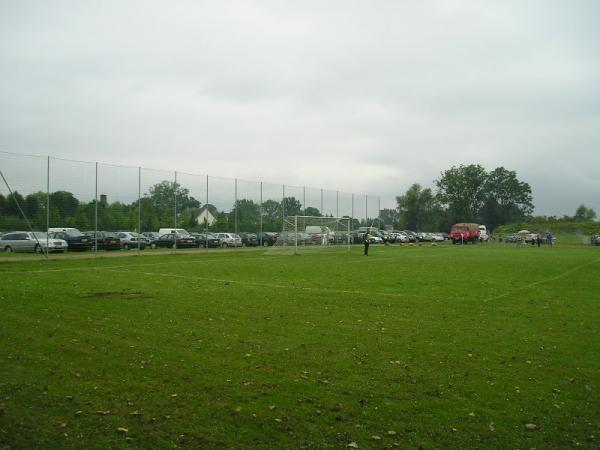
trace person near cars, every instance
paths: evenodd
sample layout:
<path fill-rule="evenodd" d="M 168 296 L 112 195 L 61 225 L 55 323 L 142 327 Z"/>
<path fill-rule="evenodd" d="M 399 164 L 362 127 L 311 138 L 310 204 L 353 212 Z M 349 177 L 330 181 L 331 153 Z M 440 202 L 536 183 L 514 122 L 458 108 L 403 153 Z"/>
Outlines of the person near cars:
<path fill-rule="evenodd" d="M 551 245 L 552 245 L 553 241 L 553 237 L 551 232 L 549 231 L 547 231 L 546 234 L 546 244 Z"/>
<path fill-rule="evenodd" d="M 536 236 L 536 241 L 537 247 L 540 247 L 541 245 L 541 235 L 538 233 Z"/>
<path fill-rule="evenodd" d="M 368 253 L 370 244 L 371 236 L 370 232 L 370 228 L 367 228 L 363 238 L 364 242 L 364 255 L 368 256 Z"/>

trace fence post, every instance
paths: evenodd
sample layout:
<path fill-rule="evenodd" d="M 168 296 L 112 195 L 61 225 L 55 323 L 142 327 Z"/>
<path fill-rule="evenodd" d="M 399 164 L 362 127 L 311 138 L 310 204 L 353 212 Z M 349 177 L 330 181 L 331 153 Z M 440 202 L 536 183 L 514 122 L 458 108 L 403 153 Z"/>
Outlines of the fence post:
<path fill-rule="evenodd" d="M 283 231 L 285 216 L 285 184 L 283 184 L 282 187 L 282 231 Z"/>
<path fill-rule="evenodd" d="M 260 185 L 260 205 L 259 209 L 260 213 L 260 218 L 259 233 L 260 239 L 259 239 L 261 248 L 263 245 L 263 183 L 261 180 Z"/>
<path fill-rule="evenodd" d="M 94 231 L 94 250 L 96 258 L 98 249 L 97 244 L 98 238 L 97 233 L 98 235 L 98 161 L 95 164 L 95 208 Z"/>
<path fill-rule="evenodd" d="M 303 199 L 302 206 L 303 216 L 306 216 L 306 186 L 303 186 Z"/>
<path fill-rule="evenodd" d="M 46 205 L 46 256 L 48 259 L 49 251 L 49 238 L 48 234 L 49 230 L 50 219 L 50 155 L 47 158 L 47 181 L 46 192 L 47 196 Z"/>
<path fill-rule="evenodd" d="M 339 217 L 339 191 L 336 191 L 336 217 L 340 218 Z"/>
<path fill-rule="evenodd" d="M 142 166 L 138 167 L 138 253 L 140 252 L 141 248 L 141 238 L 142 234 L 141 227 L 141 167 Z"/>
<path fill-rule="evenodd" d="M 368 196 L 369 195 L 365 194 L 365 218 L 366 226 L 368 226 Z"/>
<path fill-rule="evenodd" d="M 206 175 L 206 193 L 205 214 L 205 232 L 206 250 L 208 251 L 209 247 L 208 244 L 208 228 L 209 226 L 208 219 L 209 209 L 208 211 L 209 197 L 209 177 L 210 176 Z"/>
<path fill-rule="evenodd" d="M 321 216 L 324 216 L 323 203 L 323 190 L 321 187 L 320 192 L 320 210 Z"/>
<path fill-rule="evenodd" d="M 174 171 L 174 185 L 173 183 L 174 191 L 174 227 L 176 230 L 177 226 L 177 171 Z M 174 247 L 175 252 L 177 249 L 177 232 L 173 233 Z"/>
<path fill-rule="evenodd" d="M 238 196 L 238 180 L 239 179 L 235 178 L 234 183 L 234 213 L 235 211 L 234 218 L 234 233 L 237 234 L 238 232 L 238 210 L 237 206 Z M 234 242 L 234 249 L 237 248 Z"/>
<path fill-rule="evenodd" d="M 351 226 L 353 229 L 354 222 L 353 224 L 354 218 L 354 193 L 352 193 L 351 196 Z"/>
<path fill-rule="evenodd" d="M 174 191 L 174 223 L 173 227 L 177 229 L 177 171 L 174 171 L 174 185 L 173 183 Z"/>

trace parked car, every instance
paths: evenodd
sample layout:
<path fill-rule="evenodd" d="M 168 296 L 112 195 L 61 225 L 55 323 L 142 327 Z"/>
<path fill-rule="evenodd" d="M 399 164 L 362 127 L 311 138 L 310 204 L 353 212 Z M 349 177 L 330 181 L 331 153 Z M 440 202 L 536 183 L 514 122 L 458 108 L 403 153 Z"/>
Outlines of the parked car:
<path fill-rule="evenodd" d="M 123 249 L 128 250 L 134 248 L 138 248 L 144 250 L 148 242 L 144 235 L 134 232 L 117 232 L 117 236 L 120 238 Z"/>
<path fill-rule="evenodd" d="M 514 233 L 505 236 L 504 241 L 508 243 L 515 243 L 520 240 L 520 236 L 516 233 Z"/>
<path fill-rule="evenodd" d="M 142 234 L 146 239 L 149 242 L 153 241 L 159 238 L 160 237 L 160 233 L 156 232 L 143 232 Z"/>
<path fill-rule="evenodd" d="M 419 240 L 416 232 L 409 230 L 403 230 L 403 233 L 406 234 L 409 239 L 409 242 L 418 242 Z"/>
<path fill-rule="evenodd" d="M 84 235 L 89 237 L 92 244 L 92 250 L 97 241 L 97 248 L 104 250 L 120 250 L 122 247 L 121 241 L 117 235 L 113 232 L 100 231 L 96 232 L 92 231 L 83 232 Z"/>
<path fill-rule="evenodd" d="M 47 238 L 46 233 L 44 232 L 30 232 L 18 231 L 4 234 L 0 238 L 0 248 L 6 252 L 30 252 L 45 253 L 47 248 L 49 252 L 63 252 L 67 250 L 67 242 L 61 239 Z"/>
<path fill-rule="evenodd" d="M 391 233 L 394 237 L 394 242 L 397 243 L 406 243 L 410 242 L 410 239 L 407 234 L 401 231 L 395 231 Z"/>
<path fill-rule="evenodd" d="M 242 233 L 238 233 L 240 237 L 242 240 L 242 245 L 245 246 L 249 246 L 254 247 L 259 245 L 259 241 L 257 235 L 258 234 L 246 232 L 240 232 Z"/>
<path fill-rule="evenodd" d="M 274 232 L 263 232 L 257 234 L 257 237 L 260 245 L 261 241 L 264 247 L 271 246 L 273 246 L 276 242 L 278 238 L 278 233 Z"/>
<path fill-rule="evenodd" d="M 215 233 L 215 236 L 219 239 L 221 247 L 242 247 L 242 241 L 240 236 L 236 234 L 230 233 Z"/>
<path fill-rule="evenodd" d="M 595 235 L 591 236 L 591 244 L 596 246 L 600 246 L 600 233 L 599 235 Z"/>
<path fill-rule="evenodd" d="M 189 233 L 193 236 L 199 248 L 215 248 L 220 246 L 220 241 L 214 234 L 205 232 L 204 233 L 196 232 Z"/>
<path fill-rule="evenodd" d="M 158 232 L 160 236 L 161 236 L 165 234 L 172 234 L 174 233 L 180 235 L 189 235 L 190 233 L 184 229 L 178 228 L 160 228 Z"/>
<path fill-rule="evenodd" d="M 74 228 L 70 228 L 65 231 L 60 231 L 48 233 L 50 238 L 59 239 L 66 241 L 68 246 L 68 251 L 83 251 L 92 249 L 93 244 L 92 240 L 87 236 L 86 236 L 78 230 Z"/>
<path fill-rule="evenodd" d="M 176 232 L 172 234 L 165 234 L 161 236 L 150 243 L 151 248 L 161 248 L 159 247 L 168 248 L 194 248 L 198 246 L 194 237 L 190 235 L 184 236 L 177 235 Z"/>

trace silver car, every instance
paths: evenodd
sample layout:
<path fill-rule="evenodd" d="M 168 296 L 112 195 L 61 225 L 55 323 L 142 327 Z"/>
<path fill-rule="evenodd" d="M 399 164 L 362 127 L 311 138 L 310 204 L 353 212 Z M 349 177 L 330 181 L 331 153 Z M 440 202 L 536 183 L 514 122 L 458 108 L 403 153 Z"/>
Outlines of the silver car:
<path fill-rule="evenodd" d="M 47 239 L 47 233 L 43 232 L 34 232 L 18 231 L 4 234 L 0 239 L 0 249 L 6 252 L 30 252 L 45 253 L 47 248 L 49 252 L 63 252 L 67 250 L 68 246 L 66 240 L 51 238 Z"/>
<path fill-rule="evenodd" d="M 134 248 L 139 248 L 143 250 L 146 246 L 148 242 L 147 238 L 143 235 L 139 234 L 135 232 L 116 232 L 116 234 L 120 239 L 122 243 L 123 249 L 128 250 Z"/>

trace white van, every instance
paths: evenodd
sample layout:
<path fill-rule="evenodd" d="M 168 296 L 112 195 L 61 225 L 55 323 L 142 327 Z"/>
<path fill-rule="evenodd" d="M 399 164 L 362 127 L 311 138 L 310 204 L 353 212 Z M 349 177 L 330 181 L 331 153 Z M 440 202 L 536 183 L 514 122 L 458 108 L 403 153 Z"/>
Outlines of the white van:
<path fill-rule="evenodd" d="M 167 234 L 176 234 L 182 236 L 189 236 L 190 234 L 189 232 L 184 229 L 172 228 L 160 228 L 158 232 L 160 236 Z"/>
<path fill-rule="evenodd" d="M 478 225 L 478 227 L 480 231 L 480 241 L 483 242 L 488 241 L 489 237 L 489 235 L 487 229 L 485 225 Z"/>
<path fill-rule="evenodd" d="M 80 233 L 80 230 L 76 229 L 78 228 L 60 227 L 55 227 L 53 228 L 48 228 L 48 232 L 75 232 Z"/>

